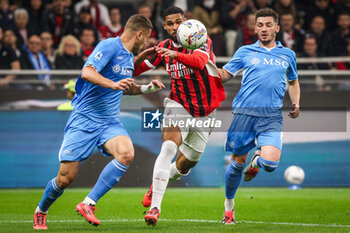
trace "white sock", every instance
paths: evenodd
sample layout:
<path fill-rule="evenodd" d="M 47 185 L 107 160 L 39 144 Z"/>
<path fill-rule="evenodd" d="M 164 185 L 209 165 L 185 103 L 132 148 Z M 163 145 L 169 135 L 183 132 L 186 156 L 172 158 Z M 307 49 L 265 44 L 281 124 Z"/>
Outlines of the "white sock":
<path fill-rule="evenodd" d="M 176 162 L 174 162 L 170 165 L 169 169 L 170 167 L 169 176 L 169 181 L 172 182 L 180 179 L 180 178 L 184 175 L 180 173 L 176 167 Z"/>
<path fill-rule="evenodd" d="M 230 211 L 234 209 L 234 199 L 229 199 L 225 198 L 224 206 L 225 210 L 226 211 Z"/>
<path fill-rule="evenodd" d="M 49 212 L 47 210 L 46 212 L 41 210 L 40 210 L 39 206 L 37 206 L 36 210 L 35 208 L 35 213 L 39 213 L 46 214 Z"/>
<path fill-rule="evenodd" d="M 88 197 L 86 197 L 83 201 L 84 204 L 90 205 L 94 205 L 95 207 L 96 203 L 96 202 L 90 198 Z"/>
<path fill-rule="evenodd" d="M 160 210 L 162 199 L 164 195 L 168 183 L 169 177 L 169 167 L 173 158 L 174 158 L 177 152 L 178 148 L 178 146 L 172 141 L 168 140 L 164 142 L 163 142 L 160 153 L 156 160 L 154 167 L 153 176 L 153 186 L 152 203 L 150 209 L 157 207 Z"/>

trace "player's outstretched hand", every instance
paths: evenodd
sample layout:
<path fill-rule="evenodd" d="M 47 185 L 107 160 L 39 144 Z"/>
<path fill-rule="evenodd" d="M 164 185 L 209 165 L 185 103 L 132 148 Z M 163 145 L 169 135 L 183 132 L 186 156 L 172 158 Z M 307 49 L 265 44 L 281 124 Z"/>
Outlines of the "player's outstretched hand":
<path fill-rule="evenodd" d="M 289 112 L 289 115 L 288 116 L 292 118 L 297 118 L 299 116 L 300 110 L 299 106 L 296 106 L 294 103 L 293 105 L 293 110 Z"/>
<path fill-rule="evenodd" d="M 151 81 L 152 84 L 160 89 L 164 89 L 165 87 L 165 85 L 163 83 L 158 80 L 155 79 Z"/>
<path fill-rule="evenodd" d="M 161 47 L 156 47 L 156 51 L 157 53 L 161 53 L 163 57 L 168 57 L 173 58 L 173 59 L 177 57 L 177 52 L 173 50 L 171 50 Z"/>
<path fill-rule="evenodd" d="M 132 78 L 127 78 L 125 79 L 124 79 L 114 83 L 115 84 L 113 89 L 116 90 L 128 90 L 132 85 L 133 87 L 134 81 Z"/>
<path fill-rule="evenodd" d="M 155 56 L 157 54 L 156 50 L 156 46 L 152 46 L 154 47 L 149 47 L 151 48 L 146 49 L 140 53 L 135 57 L 134 62 L 135 64 L 140 65 L 145 59 L 149 59 L 148 60 Z"/>

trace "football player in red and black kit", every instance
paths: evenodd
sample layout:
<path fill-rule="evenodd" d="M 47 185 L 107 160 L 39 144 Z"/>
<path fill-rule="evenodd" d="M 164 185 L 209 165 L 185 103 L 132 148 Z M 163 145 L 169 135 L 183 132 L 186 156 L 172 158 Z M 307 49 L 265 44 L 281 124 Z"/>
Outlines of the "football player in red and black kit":
<path fill-rule="evenodd" d="M 199 48 L 192 51 L 184 48 L 178 43 L 176 35 L 177 30 L 181 23 L 185 21 L 184 14 L 180 8 L 174 7 L 170 7 L 164 11 L 163 16 L 164 21 L 163 25 L 170 38 L 163 41 L 153 48 L 146 50 L 135 58 L 135 67 L 134 76 L 146 71 L 160 66 L 164 66 L 171 77 L 171 90 L 169 95 L 164 101 L 165 110 L 164 110 L 162 130 L 163 142 L 160 153 L 155 163 L 154 167 L 152 184 L 149 191 L 145 195 L 143 201 L 143 205 L 150 208 L 144 218 L 148 225 L 156 225 L 160 211 L 161 203 L 169 180 L 171 181 L 176 180 L 189 173 L 191 168 L 195 166 L 204 151 L 209 136 L 213 128 L 213 124 L 208 127 L 198 127 L 201 123 L 197 124 L 192 122 L 202 121 L 200 122 L 209 121 L 212 123 L 215 119 L 216 109 L 225 98 L 225 94 L 220 75 L 216 70 L 212 41 L 208 36 L 207 42 Z M 148 60 L 144 59 L 154 53 L 154 57 Z M 177 155 L 176 161 L 172 164 L 172 160 Z M 182 120 L 185 124 L 175 124 Z"/>

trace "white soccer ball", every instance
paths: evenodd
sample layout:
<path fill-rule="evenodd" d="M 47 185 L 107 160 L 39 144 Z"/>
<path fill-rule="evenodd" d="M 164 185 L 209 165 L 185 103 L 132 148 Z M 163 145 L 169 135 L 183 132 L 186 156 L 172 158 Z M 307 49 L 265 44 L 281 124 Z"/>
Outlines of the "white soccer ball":
<path fill-rule="evenodd" d="M 284 173 L 284 177 L 287 182 L 294 185 L 299 185 L 303 182 L 305 177 L 305 173 L 303 169 L 301 167 L 293 165 L 287 168 Z"/>
<path fill-rule="evenodd" d="M 179 43 L 185 48 L 191 50 L 197 49 L 205 43 L 207 39 L 207 31 L 205 27 L 200 21 L 192 19 L 191 19 L 182 23 L 179 27 L 177 31 L 177 38 Z"/>

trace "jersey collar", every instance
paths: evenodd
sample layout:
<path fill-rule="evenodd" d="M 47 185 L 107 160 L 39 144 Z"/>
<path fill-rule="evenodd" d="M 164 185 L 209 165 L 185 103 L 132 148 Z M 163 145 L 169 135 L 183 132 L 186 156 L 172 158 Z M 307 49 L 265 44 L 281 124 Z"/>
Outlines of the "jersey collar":
<path fill-rule="evenodd" d="M 276 41 L 277 45 L 277 47 L 281 48 L 282 47 L 283 47 L 282 43 L 280 41 Z M 257 42 L 253 45 L 256 47 L 262 47 L 260 46 L 260 42 L 258 39 Z"/>

